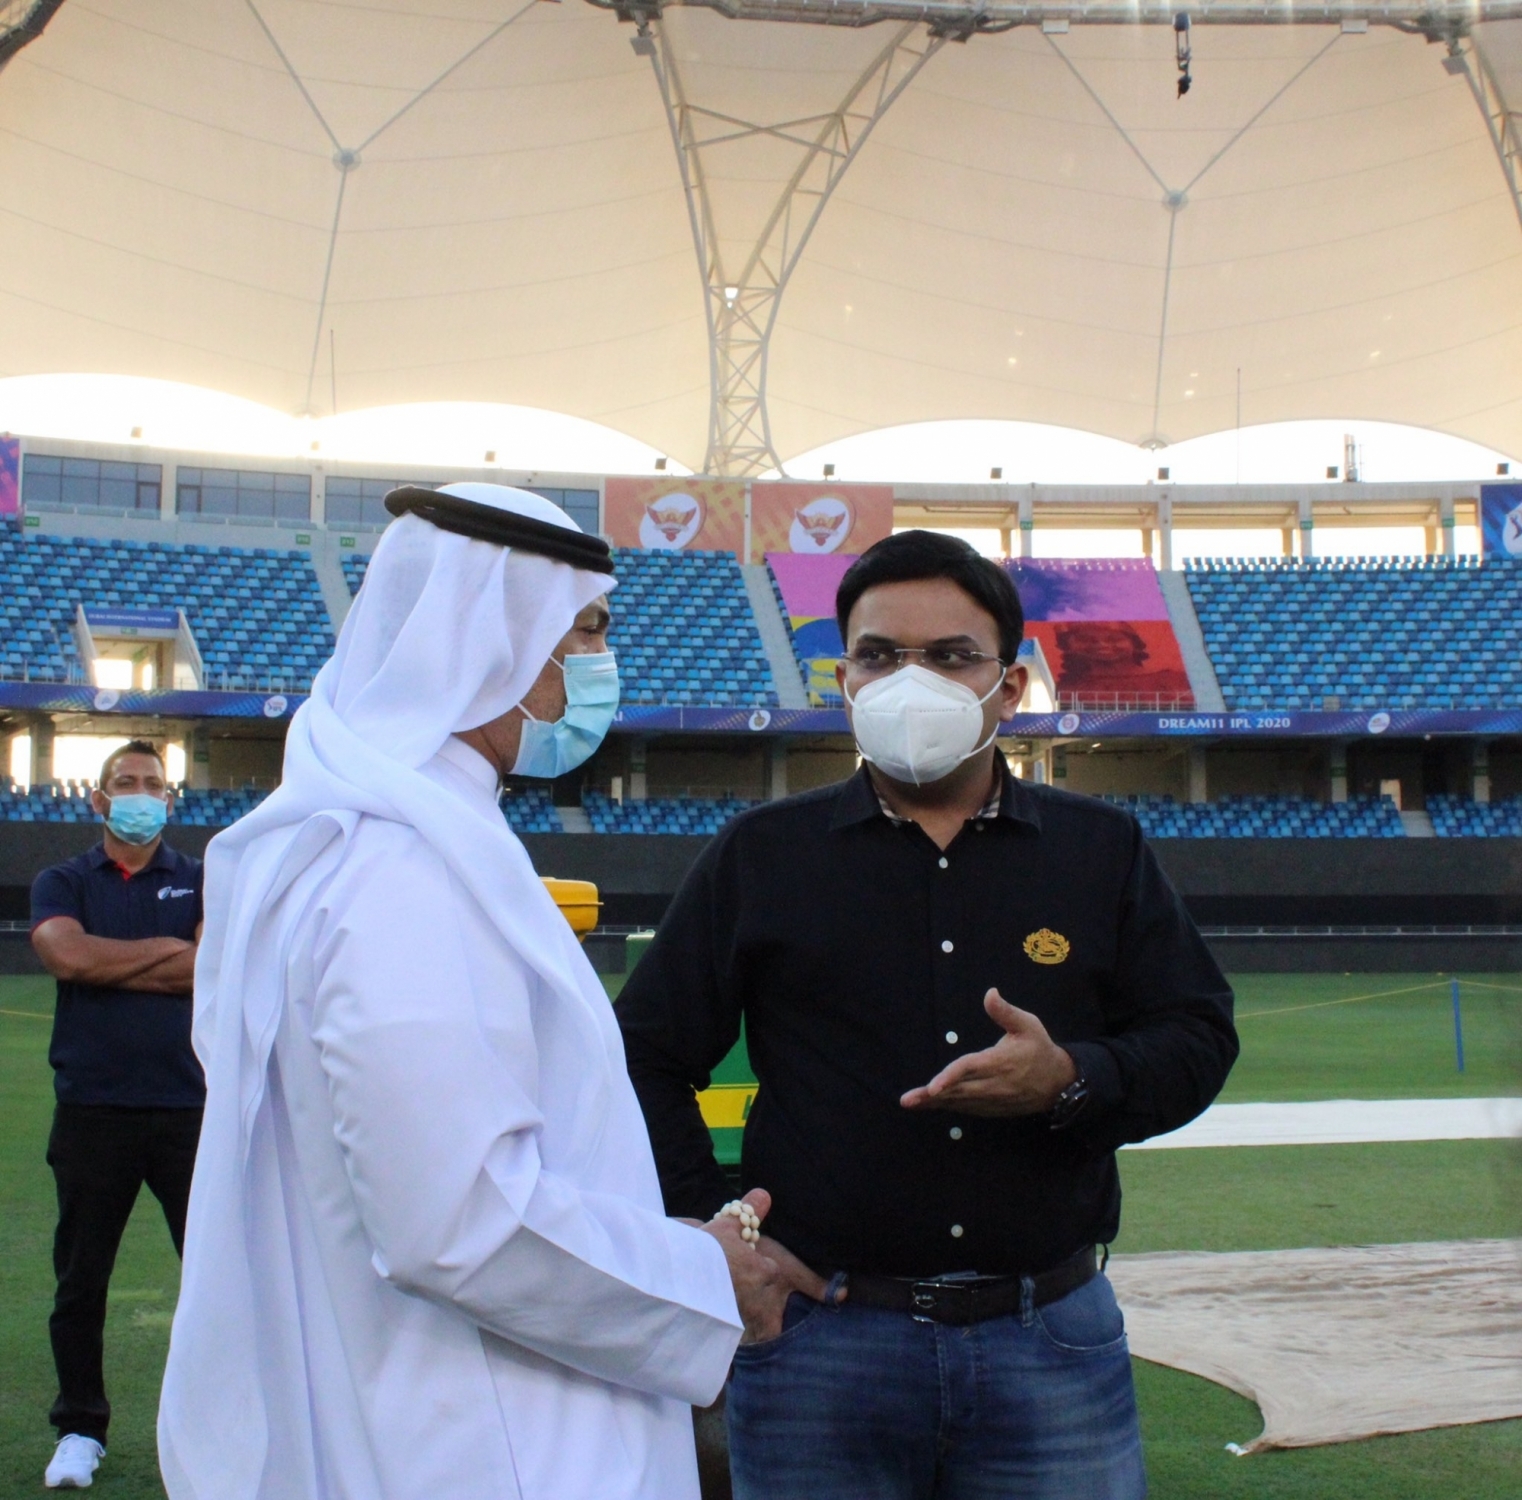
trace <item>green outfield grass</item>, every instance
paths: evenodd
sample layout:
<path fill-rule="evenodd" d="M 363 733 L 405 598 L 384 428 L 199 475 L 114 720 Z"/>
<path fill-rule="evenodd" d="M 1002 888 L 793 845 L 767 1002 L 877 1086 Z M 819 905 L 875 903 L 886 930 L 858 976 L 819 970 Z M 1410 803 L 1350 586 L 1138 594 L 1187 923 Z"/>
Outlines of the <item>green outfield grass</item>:
<path fill-rule="evenodd" d="M 1522 1231 L 1522 1164 L 1508 1142 L 1434 1142 L 1123 1153 L 1126 1216 L 1116 1252 L 1173 1249 L 1227 1250 L 1515 1234 Z M 1247 976 L 1236 979 L 1245 1053 L 1225 1097 L 1236 1100 L 1347 1097 L 1411 1097 L 1514 1092 L 1522 987 L 1507 976 L 1468 976 L 1463 993 L 1469 1067 L 1461 1078 L 1453 1069 L 1447 983 L 1427 976 Z M 1154 1500 L 1515 1500 L 1522 1466 L 1522 1422 L 1495 1423 L 1245 1459 L 1225 1454 L 1224 1443 L 1249 1439 L 1262 1427 L 1254 1405 L 1205 1381 L 1138 1361 L 1137 1375 Z M 43 1155 L 51 1107 L 51 1079 L 45 1060 L 52 985 L 44 980 L 0 979 L 0 1497 L 39 1494 L 52 1437 L 45 1421 L 53 1380 L 46 1338 L 54 1202 Z M 108 1375 L 115 1411 L 110 1455 L 94 1487 L 103 1500 L 163 1500 L 154 1454 L 153 1417 L 179 1270 L 156 1206 L 145 1193 L 129 1228 L 116 1271 L 107 1335 Z"/>

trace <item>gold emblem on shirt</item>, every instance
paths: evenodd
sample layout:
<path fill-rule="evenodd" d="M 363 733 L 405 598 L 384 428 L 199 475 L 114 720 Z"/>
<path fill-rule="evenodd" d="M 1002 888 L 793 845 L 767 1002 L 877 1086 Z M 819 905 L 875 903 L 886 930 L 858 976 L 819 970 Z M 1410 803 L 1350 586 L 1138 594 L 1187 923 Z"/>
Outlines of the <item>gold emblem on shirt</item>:
<path fill-rule="evenodd" d="M 1039 964 L 1053 965 L 1063 963 L 1070 955 L 1070 943 L 1064 936 L 1047 928 L 1043 928 L 1028 935 L 1024 942 L 1024 950 L 1028 958 Z"/>

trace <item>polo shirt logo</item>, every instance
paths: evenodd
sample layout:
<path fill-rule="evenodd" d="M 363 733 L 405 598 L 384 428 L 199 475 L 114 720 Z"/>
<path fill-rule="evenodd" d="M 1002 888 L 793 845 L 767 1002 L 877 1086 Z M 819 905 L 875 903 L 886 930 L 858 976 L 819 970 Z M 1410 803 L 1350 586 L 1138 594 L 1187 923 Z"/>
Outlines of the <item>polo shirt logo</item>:
<path fill-rule="evenodd" d="M 1033 962 L 1045 965 L 1062 964 L 1070 955 L 1070 943 L 1064 936 L 1047 928 L 1043 928 L 1028 935 L 1024 941 L 1024 952 Z"/>
<path fill-rule="evenodd" d="M 190 888 L 177 888 L 163 887 L 157 893 L 157 899 L 164 900 L 194 895 L 194 890 Z"/>

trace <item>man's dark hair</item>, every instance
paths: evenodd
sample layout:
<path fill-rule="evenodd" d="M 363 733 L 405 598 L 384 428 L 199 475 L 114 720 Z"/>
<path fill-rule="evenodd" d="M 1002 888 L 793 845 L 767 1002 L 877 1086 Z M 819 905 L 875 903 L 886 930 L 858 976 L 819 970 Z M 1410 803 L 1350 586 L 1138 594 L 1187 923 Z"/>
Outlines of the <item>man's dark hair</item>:
<path fill-rule="evenodd" d="M 167 775 L 167 770 L 163 756 L 155 745 L 144 739 L 133 739 L 113 750 L 106 758 L 102 765 L 99 783 L 101 790 L 106 787 L 116 762 L 122 757 L 132 754 L 146 755 L 156 759 Z"/>
<path fill-rule="evenodd" d="M 959 538 L 929 530 L 910 530 L 891 535 L 867 549 L 847 570 L 836 592 L 836 614 L 842 642 L 846 642 L 849 615 L 866 590 L 884 584 L 925 579 L 946 578 L 955 584 L 996 621 L 999 634 L 999 655 L 1007 665 L 1014 663 L 1024 630 L 1024 617 L 1017 590 L 1007 571 Z"/>

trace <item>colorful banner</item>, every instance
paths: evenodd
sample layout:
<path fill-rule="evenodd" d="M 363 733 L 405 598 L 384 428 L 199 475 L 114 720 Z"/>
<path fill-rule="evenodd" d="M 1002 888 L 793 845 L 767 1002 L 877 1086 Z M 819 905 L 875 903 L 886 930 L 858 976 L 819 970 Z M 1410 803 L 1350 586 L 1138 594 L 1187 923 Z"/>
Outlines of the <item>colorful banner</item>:
<path fill-rule="evenodd" d="M 723 550 L 743 556 L 745 543 L 745 481 L 693 479 L 609 477 L 604 484 L 604 528 L 613 546 L 663 550 Z"/>
<path fill-rule="evenodd" d="M 1487 484 L 1481 486 L 1480 521 L 1483 557 L 1488 560 L 1522 557 L 1522 484 Z"/>
<path fill-rule="evenodd" d="M 1147 559 L 1064 560 L 1023 558 L 1007 563 L 1025 609 L 1027 635 L 1039 641 L 1056 682 L 1059 707 L 1080 710 L 1191 709 L 1194 701 L 1186 669 L 1153 566 Z"/>
<path fill-rule="evenodd" d="M 5 436 L 0 438 L 0 519 L 19 516 L 20 511 L 19 471 L 20 467 L 20 438 Z"/>
<path fill-rule="evenodd" d="M 755 562 L 772 553 L 815 557 L 836 554 L 859 554 L 892 532 L 894 488 L 886 485 L 837 485 L 789 482 L 755 482 L 751 492 L 751 558 Z"/>
<path fill-rule="evenodd" d="M 796 653 L 805 669 L 806 685 L 811 705 L 838 704 L 841 699 L 834 669 L 844 649 L 835 616 L 835 597 L 840 581 L 856 556 L 838 553 L 814 557 L 789 552 L 768 552 L 764 558 L 777 582 L 792 631 Z"/>

